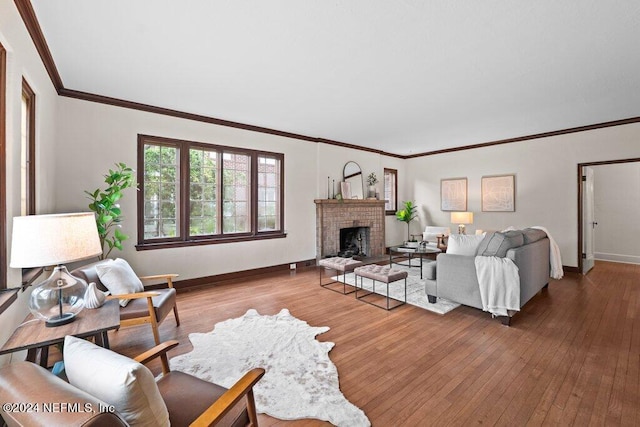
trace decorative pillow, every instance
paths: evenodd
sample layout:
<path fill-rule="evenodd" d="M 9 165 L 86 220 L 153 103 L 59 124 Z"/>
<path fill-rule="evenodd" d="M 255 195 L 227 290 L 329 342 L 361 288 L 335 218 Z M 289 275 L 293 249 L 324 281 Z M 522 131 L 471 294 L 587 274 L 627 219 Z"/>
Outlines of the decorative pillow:
<path fill-rule="evenodd" d="M 547 237 L 547 233 L 542 230 L 533 228 L 527 228 L 523 230 L 522 229 L 524 240 L 524 244 L 526 244 L 533 243 L 546 237 Z"/>
<path fill-rule="evenodd" d="M 504 258 L 509 249 L 521 246 L 524 244 L 524 237 L 522 231 L 516 230 L 491 233 L 486 236 L 478 247 L 477 256 L 494 256 Z"/>
<path fill-rule="evenodd" d="M 118 258 L 113 261 L 96 265 L 96 271 L 100 280 L 112 295 L 117 295 L 131 293 L 144 292 L 143 284 L 130 266 L 125 260 Z M 129 303 L 130 299 L 120 299 L 119 302 L 123 308 Z"/>
<path fill-rule="evenodd" d="M 169 414 L 150 370 L 141 364 L 131 359 L 82 339 L 71 336 L 65 336 L 63 355 L 65 366 L 65 371 L 69 381 L 72 385 L 115 407 L 116 411 L 132 426 L 169 426 Z"/>
<path fill-rule="evenodd" d="M 446 254 L 451 254 L 475 256 L 479 245 L 485 236 L 484 234 L 478 235 L 452 234 L 449 236 Z"/>

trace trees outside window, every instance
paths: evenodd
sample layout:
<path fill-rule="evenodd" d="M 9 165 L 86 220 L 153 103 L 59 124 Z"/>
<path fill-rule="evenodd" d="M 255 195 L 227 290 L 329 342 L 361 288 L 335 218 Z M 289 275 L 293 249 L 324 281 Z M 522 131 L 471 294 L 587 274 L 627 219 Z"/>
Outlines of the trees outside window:
<path fill-rule="evenodd" d="M 139 180 L 140 184 L 139 211 L 139 248 L 214 243 L 265 238 L 284 237 L 283 226 L 284 155 L 195 142 L 139 135 Z"/>

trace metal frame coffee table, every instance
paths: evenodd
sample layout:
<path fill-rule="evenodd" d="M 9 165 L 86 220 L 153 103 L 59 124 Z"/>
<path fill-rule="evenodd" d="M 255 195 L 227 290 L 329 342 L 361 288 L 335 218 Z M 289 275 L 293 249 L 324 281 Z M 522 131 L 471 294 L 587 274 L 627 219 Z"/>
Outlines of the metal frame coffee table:
<path fill-rule="evenodd" d="M 421 247 L 415 248 L 403 246 L 393 246 L 389 248 L 389 265 L 393 267 L 393 264 L 401 265 L 409 267 L 420 267 L 420 278 L 423 278 L 422 268 L 423 264 L 423 258 L 427 257 L 431 257 L 435 258 L 437 254 L 442 252 L 440 249 L 431 247 Z M 412 265 L 411 262 L 416 255 L 420 260 L 419 265 Z M 408 264 L 395 261 L 393 261 L 400 258 L 404 259 L 408 259 Z"/>

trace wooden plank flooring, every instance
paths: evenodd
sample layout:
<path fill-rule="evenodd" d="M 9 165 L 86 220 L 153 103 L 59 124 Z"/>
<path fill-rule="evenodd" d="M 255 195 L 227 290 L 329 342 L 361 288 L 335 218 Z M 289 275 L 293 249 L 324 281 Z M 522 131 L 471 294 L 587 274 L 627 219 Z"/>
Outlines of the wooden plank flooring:
<path fill-rule="evenodd" d="M 180 293 L 178 301 L 182 325 L 176 329 L 171 313 L 160 327 L 162 340 L 177 339 L 181 343 L 171 356 L 191 351 L 188 333 L 211 331 L 216 322 L 240 316 L 252 307 L 262 314 L 274 314 L 284 308 L 313 326 L 330 326 L 330 331 L 318 336 L 318 340 L 336 342 L 330 355 L 340 374 L 341 390 L 350 401 L 365 411 L 374 426 L 468 425 L 473 424 L 509 426 L 520 425 L 640 425 L 640 266 L 599 262 L 587 276 L 568 274 L 562 281 L 552 281 L 548 289 L 532 299 L 507 327 L 479 310 L 463 306 L 443 316 L 408 305 L 389 312 L 355 300 L 353 295 L 346 296 L 320 288 L 316 270 L 265 275 L 240 282 Z M 111 348 L 126 355 L 135 355 L 153 346 L 150 328 L 137 325 L 110 334 Z M 314 426 L 328 424 L 313 420 L 283 421 L 260 415 L 261 426 Z M 159 365 L 152 365 L 154 371 L 159 372 Z"/>

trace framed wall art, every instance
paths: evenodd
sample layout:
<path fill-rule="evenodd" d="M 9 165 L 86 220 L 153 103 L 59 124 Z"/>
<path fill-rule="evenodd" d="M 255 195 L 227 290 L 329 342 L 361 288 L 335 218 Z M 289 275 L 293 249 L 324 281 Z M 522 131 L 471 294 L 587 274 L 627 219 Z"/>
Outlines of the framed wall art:
<path fill-rule="evenodd" d="M 450 179 L 441 179 L 441 211 L 467 211 L 467 178 L 454 178 Z"/>
<path fill-rule="evenodd" d="M 482 212 L 515 212 L 515 175 L 510 174 L 508 175 L 484 176 L 481 181 L 482 203 Z"/>

